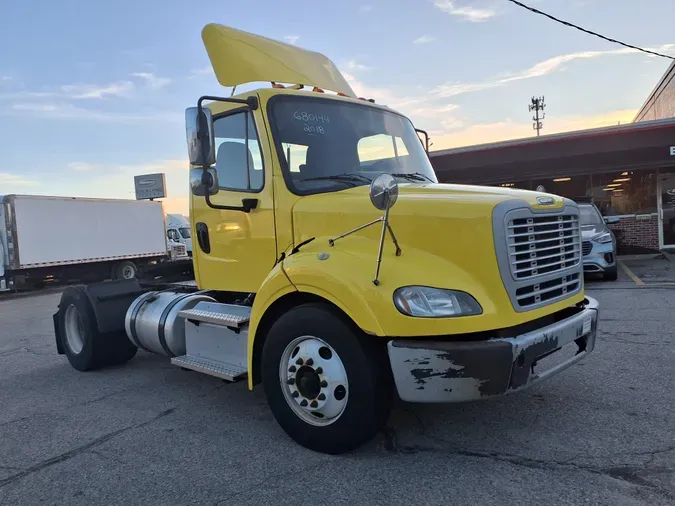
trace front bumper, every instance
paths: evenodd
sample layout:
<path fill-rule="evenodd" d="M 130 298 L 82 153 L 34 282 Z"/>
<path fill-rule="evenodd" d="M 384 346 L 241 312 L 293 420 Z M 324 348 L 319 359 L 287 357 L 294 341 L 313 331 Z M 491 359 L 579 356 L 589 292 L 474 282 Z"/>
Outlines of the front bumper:
<path fill-rule="evenodd" d="M 601 273 L 613 268 L 616 266 L 616 255 L 615 246 L 613 242 L 602 244 L 591 242 L 592 248 L 589 254 L 583 256 L 583 265 L 585 273 Z"/>
<path fill-rule="evenodd" d="M 388 354 L 398 394 L 403 401 L 428 403 L 470 401 L 512 393 L 539 382 L 560 372 L 587 356 L 594 349 L 599 311 L 599 305 L 595 299 L 586 296 L 582 310 L 567 318 L 542 328 L 511 338 L 497 338 L 479 341 L 423 341 L 394 339 L 388 342 Z"/>

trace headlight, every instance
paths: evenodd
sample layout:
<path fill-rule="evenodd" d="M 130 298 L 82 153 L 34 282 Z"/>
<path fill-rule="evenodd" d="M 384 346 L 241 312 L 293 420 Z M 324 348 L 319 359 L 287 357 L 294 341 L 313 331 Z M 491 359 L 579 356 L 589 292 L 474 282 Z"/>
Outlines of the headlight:
<path fill-rule="evenodd" d="M 409 286 L 397 289 L 394 294 L 394 302 L 398 310 L 407 316 L 422 317 L 450 317 L 482 314 L 482 308 L 472 296 L 464 292 L 419 286 Z"/>
<path fill-rule="evenodd" d="M 592 240 L 601 244 L 612 242 L 612 237 L 611 233 L 605 233 Z"/>

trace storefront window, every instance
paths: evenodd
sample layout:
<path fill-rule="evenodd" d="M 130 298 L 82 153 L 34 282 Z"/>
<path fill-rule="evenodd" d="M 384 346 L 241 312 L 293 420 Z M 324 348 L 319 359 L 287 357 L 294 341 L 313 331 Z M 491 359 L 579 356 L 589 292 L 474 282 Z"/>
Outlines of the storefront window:
<path fill-rule="evenodd" d="M 656 171 L 624 171 L 592 175 L 592 195 L 597 206 L 604 216 L 615 215 L 622 215 L 655 213 L 657 209 L 656 182 Z"/>
<path fill-rule="evenodd" d="M 586 197 L 590 195 L 591 184 L 589 175 L 569 176 L 562 175 L 554 178 L 540 179 L 536 179 L 532 181 L 532 189 L 536 191 L 541 185 L 542 187 L 538 190 L 572 199 L 573 200 L 580 197 Z"/>

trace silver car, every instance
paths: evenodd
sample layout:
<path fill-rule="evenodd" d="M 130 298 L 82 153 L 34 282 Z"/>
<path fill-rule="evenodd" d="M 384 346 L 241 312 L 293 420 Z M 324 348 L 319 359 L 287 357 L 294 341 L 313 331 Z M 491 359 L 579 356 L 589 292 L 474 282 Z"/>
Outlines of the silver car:
<path fill-rule="evenodd" d="M 582 248 L 584 269 L 584 273 L 595 273 L 602 274 L 605 280 L 615 281 L 618 275 L 616 257 L 616 238 L 613 232 L 607 227 L 607 223 L 616 223 L 620 220 L 616 217 L 607 217 L 603 218 L 596 206 L 591 203 L 578 202 L 580 213 L 580 221 L 582 237 Z"/>

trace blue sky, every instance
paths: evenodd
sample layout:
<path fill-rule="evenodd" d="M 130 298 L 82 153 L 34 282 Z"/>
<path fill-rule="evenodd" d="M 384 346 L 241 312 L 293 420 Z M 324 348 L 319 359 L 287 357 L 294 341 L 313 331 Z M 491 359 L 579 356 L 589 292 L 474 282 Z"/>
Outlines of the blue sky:
<path fill-rule="evenodd" d="M 145 0 L 106 2 L 75 0 L 0 0 L 0 173 L 0 194 L 13 192 L 82 196 L 133 198 L 133 174 L 166 171 L 169 189 L 166 210 L 187 213 L 186 151 L 182 113 L 202 94 L 221 94 L 199 36 L 203 25 L 214 21 L 323 52 L 339 66 L 357 92 L 407 113 L 418 127 L 431 131 L 435 149 L 533 135 L 528 104 L 531 96 L 545 94 L 547 104 L 544 134 L 629 121 L 669 65 L 667 60 L 633 52 L 557 24 L 500 0 L 343 0 L 339 2 L 281 2 L 274 0 L 250 0 L 246 2 Z M 675 55 L 675 36 L 672 31 L 675 3 L 671 0 L 640 0 L 616 0 L 525 0 L 537 8 L 630 43 Z"/>

